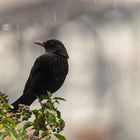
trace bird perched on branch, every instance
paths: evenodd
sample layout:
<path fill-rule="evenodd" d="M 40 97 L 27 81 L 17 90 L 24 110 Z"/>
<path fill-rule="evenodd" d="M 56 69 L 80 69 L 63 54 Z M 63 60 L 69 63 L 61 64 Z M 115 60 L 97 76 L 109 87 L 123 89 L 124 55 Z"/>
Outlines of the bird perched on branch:
<path fill-rule="evenodd" d="M 23 95 L 12 104 L 14 108 L 14 112 L 18 110 L 18 105 L 21 104 L 27 105 L 31 105 L 35 99 L 41 95 L 43 95 L 47 94 L 47 91 L 53 93 L 59 89 L 61 87 L 65 80 L 66 76 L 68 72 L 68 59 L 69 57 L 66 49 L 62 42 L 61 42 L 58 40 L 52 39 L 44 42 L 39 41 L 33 42 L 36 44 L 45 48 L 46 53 L 45 54 L 38 57 L 35 62 L 32 68 L 28 79 L 25 85 L 24 92 L 23 90 Z"/>

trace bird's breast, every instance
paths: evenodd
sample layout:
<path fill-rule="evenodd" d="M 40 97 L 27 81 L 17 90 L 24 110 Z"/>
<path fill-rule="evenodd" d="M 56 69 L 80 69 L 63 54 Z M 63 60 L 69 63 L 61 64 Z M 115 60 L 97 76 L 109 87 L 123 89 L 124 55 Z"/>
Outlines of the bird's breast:
<path fill-rule="evenodd" d="M 68 64 L 67 59 L 66 59 L 59 57 L 52 57 L 54 58 L 49 58 L 49 62 L 47 59 L 48 63 L 47 62 L 46 66 L 43 73 L 42 74 L 43 78 L 42 76 L 43 83 L 46 84 L 43 86 L 47 87 L 45 88 L 51 92 L 54 92 L 60 88 L 64 82 L 65 79 L 68 72 Z M 46 76 L 43 76 L 44 75 Z"/>

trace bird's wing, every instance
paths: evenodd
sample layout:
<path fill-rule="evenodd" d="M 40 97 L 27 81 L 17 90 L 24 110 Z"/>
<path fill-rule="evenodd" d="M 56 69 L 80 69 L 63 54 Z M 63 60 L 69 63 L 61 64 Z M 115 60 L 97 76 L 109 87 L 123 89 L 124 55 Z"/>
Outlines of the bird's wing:
<path fill-rule="evenodd" d="M 25 94 L 26 90 L 28 90 L 29 85 L 30 86 L 32 80 L 37 73 L 41 70 L 44 63 L 43 56 L 41 56 L 37 58 L 32 68 L 28 79 L 25 85 L 23 93 L 24 92 Z"/>

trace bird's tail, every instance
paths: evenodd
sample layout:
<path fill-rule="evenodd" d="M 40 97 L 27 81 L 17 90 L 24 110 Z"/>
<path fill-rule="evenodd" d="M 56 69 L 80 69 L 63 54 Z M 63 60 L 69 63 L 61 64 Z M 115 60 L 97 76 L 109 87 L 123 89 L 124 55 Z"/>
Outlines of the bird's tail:
<path fill-rule="evenodd" d="M 20 104 L 22 104 L 30 106 L 36 98 L 36 96 L 28 94 L 23 94 L 22 96 L 17 99 L 14 103 L 12 103 L 13 108 L 14 107 L 13 111 L 16 112 L 17 111 L 19 107 L 17 106 Z"/>

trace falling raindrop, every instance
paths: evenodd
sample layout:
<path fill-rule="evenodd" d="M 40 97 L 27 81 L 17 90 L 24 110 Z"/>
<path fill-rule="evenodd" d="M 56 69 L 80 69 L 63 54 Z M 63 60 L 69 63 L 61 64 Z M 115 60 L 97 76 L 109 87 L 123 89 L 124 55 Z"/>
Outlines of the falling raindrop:
<path fill-rule="evenodd" d="M 19 25 L 18 23 L 16 26 L 16 34 L 18 40 L 20 38 L 20 34 Z"/>
<path fill-rule="evenodd" d="M 53 13 L 54 23 L 56 23 L 56 10 L 54 10 Z"/>
<path fill-rule="evenodd" d="M 95 5 L 97 2 L 97 0 L 94 0 Z"/>
<path fill-rule="evenodd" d="M 19 47 L 20 35 L 20 28 L 18 23 L 16 26 L 16 35 L 17 39 L 16 44 L 16 53 L 18 59 L 19 57 Z"/>

